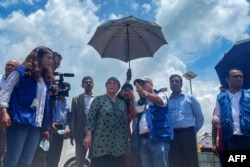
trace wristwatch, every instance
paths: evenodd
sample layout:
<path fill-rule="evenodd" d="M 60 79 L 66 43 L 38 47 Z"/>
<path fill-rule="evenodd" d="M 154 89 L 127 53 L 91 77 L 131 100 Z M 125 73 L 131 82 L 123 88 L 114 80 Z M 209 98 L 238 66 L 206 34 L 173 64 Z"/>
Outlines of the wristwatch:
<path fill-rule="evenodd" d="M 149 93 L 149 91 L 148 93 L 145 89 L 144 92 L 144 97 L 147 97 Z"/>

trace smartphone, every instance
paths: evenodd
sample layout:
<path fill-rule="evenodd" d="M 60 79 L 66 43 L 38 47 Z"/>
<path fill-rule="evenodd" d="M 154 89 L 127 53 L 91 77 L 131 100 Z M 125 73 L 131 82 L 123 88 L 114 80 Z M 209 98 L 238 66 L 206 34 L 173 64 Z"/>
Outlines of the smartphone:
<path fill-rule="evenodd" d="M 62 124 L 56 124 L 55 126 L 57 130 L 61 130 L 64 129 Z"/>

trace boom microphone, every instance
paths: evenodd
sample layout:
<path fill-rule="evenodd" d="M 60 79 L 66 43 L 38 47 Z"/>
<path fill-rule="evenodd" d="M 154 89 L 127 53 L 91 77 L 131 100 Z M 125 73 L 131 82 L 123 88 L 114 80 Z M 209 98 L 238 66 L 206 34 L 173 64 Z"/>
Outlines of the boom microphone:
<path fill-rule="evenodd" d="M 63 73 L 63 76 L 66 77 L 74 77 L 74 74 L 70 73 Z"/>
<path fill-rule="evenodd" d="M 72 73 L 66 73 L 54 72 L 53 75 L 58 76 L 70 77 L 74 77 L 74 74 Z"/>

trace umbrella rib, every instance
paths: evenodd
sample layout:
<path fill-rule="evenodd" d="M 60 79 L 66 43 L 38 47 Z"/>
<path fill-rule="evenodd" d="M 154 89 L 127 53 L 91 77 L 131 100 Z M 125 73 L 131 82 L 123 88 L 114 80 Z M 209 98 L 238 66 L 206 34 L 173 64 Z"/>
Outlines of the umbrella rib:
<path fill-rule="evenodd" d="M 162 39 L 159 35 L 148 29 L 146 30 L 149 32 L 154 36 L 158 37 L 158 39 L 159 39 L 164 43 L 166 44 L 167 43 L 165 39 Z M 144 39 L 142 35 L 140 35 L 140 39 L 142 40 L 144 45 L 145 45 L 147 49 L 151 54 L 151 55 L 155 54 L 153 53 L 152 52 L 149 47 L 149 46 Z"/>
<path fill-rule="evenodd" d="M 145 44 L 145 48 L 147 48 L 147 49 L 150 53 L 152 56 L 153 54 L 150 49 L 146 42 L 142 37 L 141 35 L 140 38 L 143 42 L 144 46 Z"/>
<path fill-rule="evenodd" d="M 164 36 L 165 35 L 162 35 L 164 39 L 160 38 L 162 37 L 150 30 L 148 30 L 148 31 L 159 39 L 161 39 L 163 43 L 167 44 L 167 42 Z"/>

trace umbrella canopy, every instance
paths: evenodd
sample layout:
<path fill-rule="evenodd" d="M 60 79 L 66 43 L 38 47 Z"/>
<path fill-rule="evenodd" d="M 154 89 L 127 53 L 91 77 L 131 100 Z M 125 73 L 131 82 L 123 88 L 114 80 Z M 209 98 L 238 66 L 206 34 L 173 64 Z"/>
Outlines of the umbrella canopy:
<path fill-rule="evenodd" d="M 215 67 L 215 69 L 217 73 L 221 84 L 227 87 L 228 87 L 228 85 L 225 79 L 226 79 L 228 72 L 229 69 L 232 68 L 238 68 L 242 70 L 244 77 L 244 81 L 243 88 L 247 88 L 246 89 L 250 88 L 250 78 L 249 74 L 250 70 L 250 38 L 248 39 L 242 40 L 235 43 L 233 47 L 226 53 L 225 54 L 223 58 L 219 61 Z"/>
<path fill-rule="evenodd" d="M 129 62 L 129 69 L 130 67 L 130 61 L 134 59 L 145 57 L 153 57 L 154 53 L 163 45 L 168 43 L 167 42 L 161 30 L 161 28 L 158 24 L 151 22 L 139 19 L 133 16 L 129 16 L 121 19 L 113 20 L 108 21 L 104 23 L 97 27 L 97 29 L 95 33 L 91 39 L 88 44 L 95 48 L 102 58 L 113 58 L 118 59 L 125 62 Z"/>

